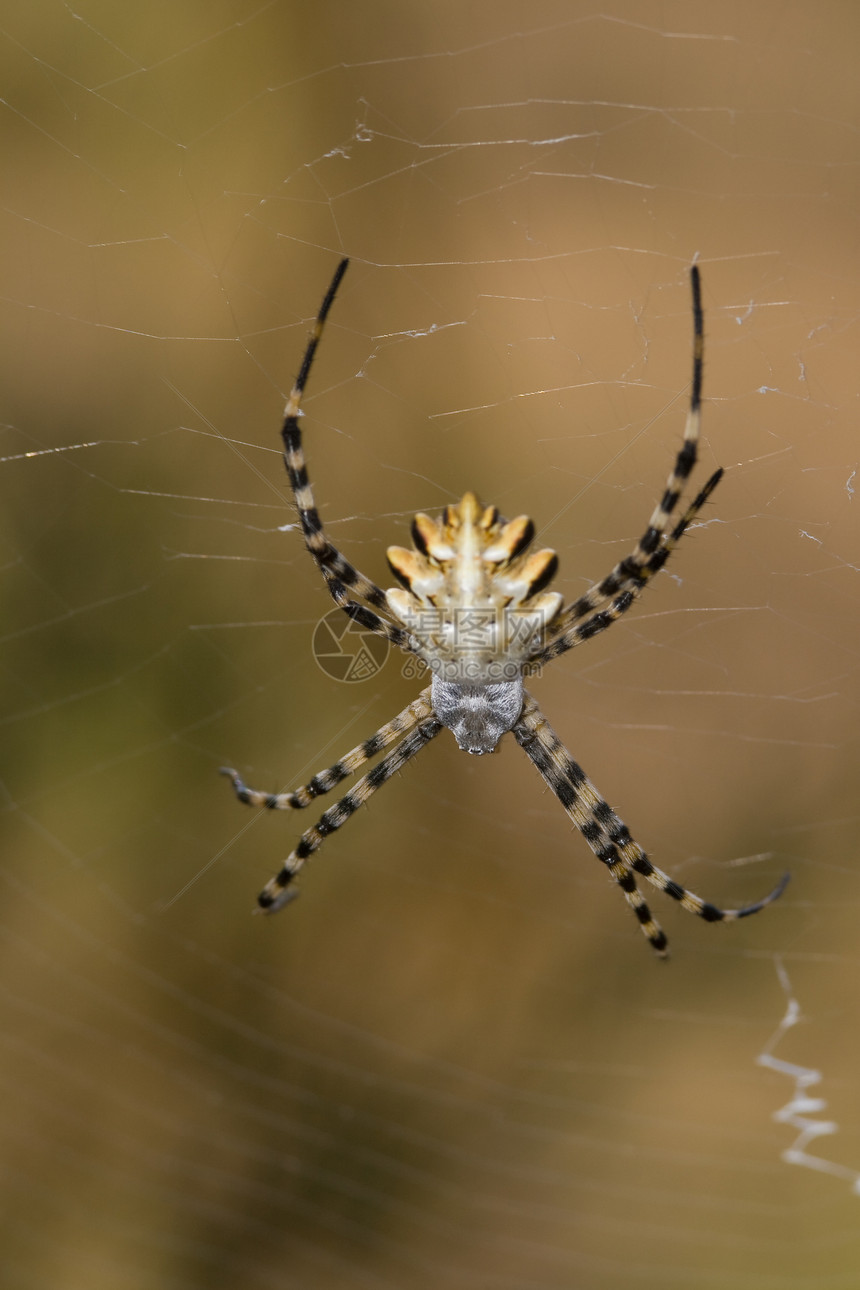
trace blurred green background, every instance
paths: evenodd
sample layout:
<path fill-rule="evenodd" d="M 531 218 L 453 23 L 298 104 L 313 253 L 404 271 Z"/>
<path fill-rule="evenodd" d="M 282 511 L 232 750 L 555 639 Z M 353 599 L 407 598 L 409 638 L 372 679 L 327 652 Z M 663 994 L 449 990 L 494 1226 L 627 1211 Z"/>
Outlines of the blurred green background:
<path fill-rule="evenodd" d="M 200 3 L 67 6 L 40 1 L 7 9 L 2 24 L 3 759 L 2 1044 L 3 1286 L 97 1290 L 204 1287 L 715 1287 L 826 1290 L 857 1285 L 860 1150 L 857 817 L 857 13 L 845 4 L 570 4 Z M 248 812 L 216 773 L 225 762 L 265 789 L 296 786 L 398 712 L 418 690 L 397 657 L 365 684 L 338 685 L 313 662 L 310 637 L 331 603 L 295 529 L 279 451 L 279 420 L 313 315 L 340 254 L 354 258 L 311 379 L 305 423 L 309 461 L 324 519 L 352 560 L 385 582 L 384 547 L 407 539 L 409 518 L 475 489 L 509 515 L 528 512 L 561 558 L 561 587 L 572 598 L 633 546 L 660 491 L 682 431 L 690 368 L 689 262 L 702 264 L 707 334 L 702 473 L 729 468 L 701 526 L 623 624 L 555 665 L 534 689 L 561 737 L 660 866 L 726 906 L 757 899 L 789 868 L 793 882 L 779 905 L 736 927 L 709 927 L 654 897 L 674 950 L 669 965 L 655 963 L 619 895 L 511 740 L 495 758 L 465 758 L 445 733 L 307 866 L 300 902 L 272 921 L 249 917 L 256 893 L 312 819 Z M 835 1131 L 808 1144 L 812 1168 L 783 1160 L 803 1129 L 785 1109 L 801 1086 L 824 1103 L 805 1112 Z M 802 1020 L 779 1031 L 791 999 Z"/>

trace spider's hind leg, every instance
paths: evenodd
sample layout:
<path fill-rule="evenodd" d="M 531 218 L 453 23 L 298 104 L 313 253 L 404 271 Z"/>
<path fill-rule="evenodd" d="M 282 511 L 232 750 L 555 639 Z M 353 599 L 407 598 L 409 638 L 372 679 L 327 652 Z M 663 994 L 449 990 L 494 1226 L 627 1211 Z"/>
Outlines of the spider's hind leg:
<path fill-rule="evenodd" d="M 374 610 L 388 611 L 385 593 L 379 586 L 354 567 L 331 542 L 325 532 L 315 501 L 306 466 L 300 423 L 302 398 L 329 312 L 348 265 L 348 259 L 343 259 L 338 266 L 316 318 L 300 368 L 286 405 L 282 430 L 285 464 L 306 547 L 323 575 L 335 603 L 364 628 L 388 639 L 391 643 L 408 652 L 412 651 L 409 634 Z M 350 592 L 373 605 L 373 611 L 351 599 Z"/>
<path fill-rule="evenodd" d="M 693 317 L 693 363 L 690 399 L 682 442 L 660 498 L 648 521 L 648 525 L 633 551 L 622 559 L 606 577 L 596 583 L 560 612 L 552 626 L 552 637 L 530 661 L 544 664 L 605 630 L 633 605 L 654 575 L 662 569 L 671 553 L 724 474 L 721 469 L 714 472 L 671 531 L 669 526 L 684 489 L 697 462 L 700 431 L 703 367 L 704 325 L 699 271 L 695 264 L 691 270 Z"/>

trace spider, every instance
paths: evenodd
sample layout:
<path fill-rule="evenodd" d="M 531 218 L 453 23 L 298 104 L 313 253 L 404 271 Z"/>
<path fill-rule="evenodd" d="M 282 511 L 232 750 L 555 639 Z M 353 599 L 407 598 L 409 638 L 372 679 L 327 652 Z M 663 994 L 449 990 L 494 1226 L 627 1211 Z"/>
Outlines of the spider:
<path fill-rule="evenodd" d="M 525 515 L 506 522 L 494 505 L 485 507 L 471 491 L 436 520 L 419 512 L 412 521 L 412 550 L 394 545 L 387 550 L 388 565 L 401 586 L 385 591 L 353 566 L 329 541 L 316 507 L 306 467 L 300 424 L 302 398 L 326 320 L 349 262 L 341 260 L 321 305 L 285 410 L 282 434 L 286 467 L 305 542 L 336 604 L 356 623 L 423 661 L 431 669 L 431 684 L 400 713 L 339 760 L 294 791 L 272 794 L 248 788 L 234 769 L 223 768 L 241 802 L 274 810 L 299 810 L 330 791 L 385 749 L 387 754 L 304 833 L 282 867 L 258 895 L 261 910 L 276 913 L 298 893 L 292 885 L 307 858 L 446 726 L 462 750 L 477 756 L 492 752 L 509 730 L 622 891 L 652 949 L 665 957 L 668 941 L 636 884 L 643 878 L 707 923 L 733 921 L 755 914 L 780 897 L 789 875 L 763 900 L 737 909 L 722 909 L 693 894 L 656 867 L 558 739 L 523 682 L 523 677 L 607 629 L 625 614 L 666 561 L 724 475 L 718 468 L 670 529 L 681 494 L 696 464 L 700 424 L 703 359 L 703 314 L 698 266 L 692 266 L 693 364 L 691 394 L 682 443 L 664 491 L 637 545 L 602 579 L 566 606 L 560 593 L 545 590 L 557 571 L 558 557 L 549 548 L 530 552 L 535 526 Z"/>

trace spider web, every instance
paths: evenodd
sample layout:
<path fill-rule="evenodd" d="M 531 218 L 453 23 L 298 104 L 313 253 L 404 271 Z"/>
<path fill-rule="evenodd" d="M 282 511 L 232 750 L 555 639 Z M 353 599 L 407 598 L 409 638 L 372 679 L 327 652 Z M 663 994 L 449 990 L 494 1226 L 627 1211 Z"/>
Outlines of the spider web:
<path fill-rule="evenodd" d="M 856 386 L 856 19 L 850 6 L 661 4 L 317 5 L 242 2 L 70 7 L 41 0 L 3 16 L 4 789 L 2 1024 L 3 1286 L 141 1290 L 220 1286 L 613 1290 L 620 1285 L 825 1290 L 856 1285 L 860 1155 L 856 835 L 858 598 Z M 385 583 L 384 546 L 405 540 L 409 517 L 475 490 L 507 514 L 532 514 L 571 597 L 606 572 L 640 535 L 680 442 L 691 366 L 688 264 L 699 258 L 707 314 L 701 482 L 718 463 L 729 470 L 702 519 L 638 607 L 604 636 L 556 663 L 533 687 L 556 730 L 656 862 L 698 893 L 727 906 L 757 899 L 789 868 L 793 882 L 778 905 L 736 927 L 708 927 L 653 895 L 673 948 L 671 964 L 654 963 L 624 903 L 512 741 L 495 758 L 465 758 L 444 734 L 307 866 L 301 901 L 271 921 L 248 917 L 256 893 L 312 819 L 247 812 L 216 773 L 227 762 L 257 788 L 295 787 L 399 711 L 419 689 L 401 657 L 348 686 L 315 665 L 310 641 L 330 602 L 293 526 L 278 444 L 279 420 L 310 322 L 339 255 L 353 257 L 310 382 L 305 419 L 309 465 L 329 532 L 360 568 Z"/>

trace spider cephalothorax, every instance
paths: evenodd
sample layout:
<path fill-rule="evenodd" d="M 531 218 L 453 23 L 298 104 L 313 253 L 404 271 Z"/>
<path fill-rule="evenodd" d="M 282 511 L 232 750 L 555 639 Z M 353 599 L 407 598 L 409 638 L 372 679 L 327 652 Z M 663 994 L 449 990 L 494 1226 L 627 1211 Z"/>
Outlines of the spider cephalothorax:
<path fill-rule="evenodd" d="M 508 522 L 469 492 L 437 520 L 418 513 L 412 525 L 413 548 L 389 547 L 388 563 L 402 586 L 385 591 L 359 571 L 328 540 L 315 505 L 306 467 L 299 423 L 302 397 L 323 327 L 349 261 L 342 260 L 321 306 L 286 410 L 282 433 L 287 471 L 307 548 L 322 572 L 335 603 L 364 628 L 424 660 L 432 672 L 431 684 L 406 709 L 334 764 L 292 793 L 269 794 L 248 788 L 234 770 L 224 769 L 241 801 L 278 810 L 300 809 L 329 791 L 386 748 L 391 750 L 303 835 L 279 872 L 259 894 L 259 906 L 270 913 L 284 906 L 296 892 L 291 884 L 307 858 L 389 779 L 445 727 L 452 730 L 460 748 L 475 755 L 493 751 L 502 735 L 510 731 L 621 889 L 654 950 L 665 955 L 667 940 L 638 889 L 637 874 L 705 921 L 733 921 L 757 912 L 781 895 L 788 876 L 762 901 L 726 911 L 701 899 L 658 870 L 560 742 L 524 685 L 523 677 L 607 628 L 627 611 L 651 579 L 660 570 L 723 475 L 717 469 L 670 529 L 673 515 L 697 459 L 701 404 L 703 325 L 699 272 L 692 268 L 694 340 L 692 388 L 683 441 L 663 493 L 638 544 L 610 573 L 565 607 L 561 594 L 544 590 L 557 572 L 557 554 L 546 548 L 529 553 L 535 527 L 525 515 Z"/>

